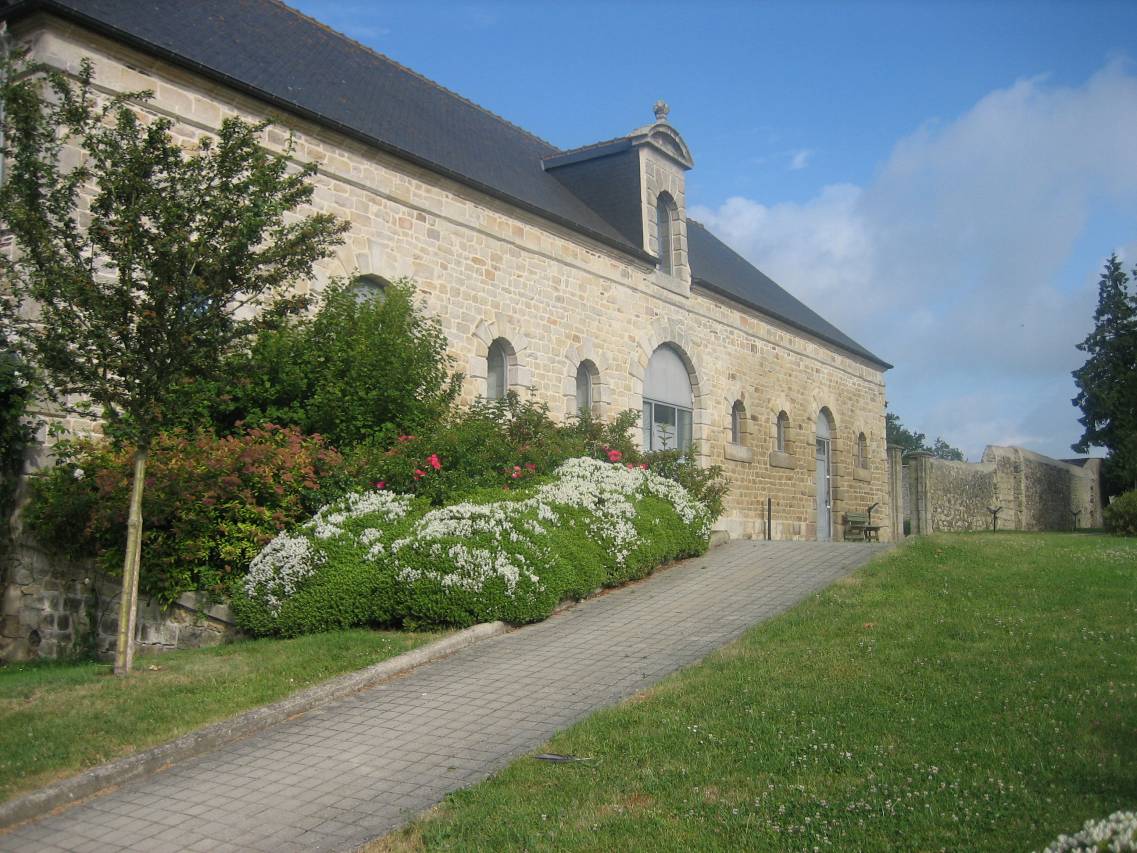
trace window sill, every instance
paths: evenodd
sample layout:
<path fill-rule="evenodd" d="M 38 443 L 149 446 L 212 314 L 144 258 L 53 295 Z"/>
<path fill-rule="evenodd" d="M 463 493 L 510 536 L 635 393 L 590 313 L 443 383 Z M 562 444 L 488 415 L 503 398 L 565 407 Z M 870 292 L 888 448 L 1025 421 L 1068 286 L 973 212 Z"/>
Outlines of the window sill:
<path fill-rule="evenodd" d="M 769 466 L 777 468 L 792 469 L 797 468 L 793 456 L 784 452 L 774 451 L 769 454 Z"/>
<path fill-rule="evenodd" d="M 753 453 L 752 449 L 741 445 L 737 445 L 729 442 L 725 446 L 725 458 L 730 461 L 749 463 L 753 463 Z"/>
<path fill-rule="evenodd" d="M 872 478 L 870 469 L 854 466 L 852 470 L 854 480 L 869 482 Z"/>

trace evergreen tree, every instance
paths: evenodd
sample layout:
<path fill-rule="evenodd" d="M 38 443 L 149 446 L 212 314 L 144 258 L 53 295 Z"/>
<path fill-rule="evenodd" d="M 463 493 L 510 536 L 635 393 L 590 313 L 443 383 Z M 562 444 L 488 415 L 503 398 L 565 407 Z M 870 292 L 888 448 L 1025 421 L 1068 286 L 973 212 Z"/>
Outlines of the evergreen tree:
<path fill-rule="evenodd" d="M 917 451 L 928 452 L 939 458 L 952 461 L 964 461 L 965 457 L 961 450 L 951 445 L 941 437 L 937 437 L 932 445 L 928 444 L 924 433 L 911 431 L 902 425 L 897 415 L 891 412 L 886 412 L 886 439 L 888 444 L 897 445 L 903 448 L 905 453 Z"/>
<path fill-rule="evenodd" d="M 1109 452 L 1104 472 L 1108 480 L 1125 488 L 1137 488 L 1137 295 L 1134 291 L 1137 273 L 1135 268 L 1132 279 L 1124 270 L 1121 262 L 1115 254 L 1107 260 L 1099 281 L 1098 303 L 1094 316 L 1094 329 L 1077 347 L 1088 356 L 1083 366 L 1072 373 L 1079 393 L 1071 402 L 1083 411 L 1079 421 L 1083 428 L 1083 435 L 1071 448 L 1078 453 L 1087 453 L 1091 446 L 1103 447 Z"/>

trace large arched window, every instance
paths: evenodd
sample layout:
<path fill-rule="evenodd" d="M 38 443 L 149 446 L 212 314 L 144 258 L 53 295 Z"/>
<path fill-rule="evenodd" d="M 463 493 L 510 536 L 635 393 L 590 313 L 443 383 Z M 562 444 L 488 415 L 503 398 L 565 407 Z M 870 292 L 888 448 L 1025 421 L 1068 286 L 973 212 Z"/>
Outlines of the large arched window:
<path fill-rule="evenodd" d="M 674 204 L 667 193 L 660 193 L 657 198 L 656 209 L 659 267 L 661 272 L 669 274 L 673 273 L 672 253 L 673 249 L 672 220 L 673 222 L 672 211 Z"/>
<path fill-rule="evenodd" d="M 504 398 L 508 389 L 509 366 L 510 366 L 512 348 L 504 338 L 498 338 L 491 343 L 487 356 L 487 400 L 499 400 Z"/>
<path fill-rule="evenodd" d="M 645 450 L 679 449 L 684 450 L 690 447 L 692 435 L 692 407 L 693 399 L 690 373 L 679 353 L 671 346 L 663 345 L 655 350 L 648 364 L 644 381 L 643 442 Z"/>
<path fill-rule="evenodd" d="M 374 275 L 361 275 L 352 280 L 350 290 L 356 301 L 360 303 L 371 301 L 383 302 L 386 298 L 386 289 L 389 283 L 384 279 Z"/>

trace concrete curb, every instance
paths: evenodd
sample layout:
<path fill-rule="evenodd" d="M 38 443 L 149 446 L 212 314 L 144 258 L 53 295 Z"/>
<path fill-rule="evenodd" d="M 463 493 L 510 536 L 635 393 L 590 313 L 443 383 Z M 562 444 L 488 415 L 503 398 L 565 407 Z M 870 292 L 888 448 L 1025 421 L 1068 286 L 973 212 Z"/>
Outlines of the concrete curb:
<path fill-rule="evenodd" d="M 501 621 L 476 625 L 451 636 L 366 668 L 330 679 L 272 704 L 253 709 L 186 734 L 174 740 L 126 757 L 95 767 L 31 793 L 0 804 L 0 830 L 38 817 L 91 796 L 102 790 L 164 769 L 173 763 L 200 755 L 223 745 L 249 736 L 307 711 L 367 688 L 419 666 L 450 655 L 477 642 L 507 633 L 511 628 Z"/>

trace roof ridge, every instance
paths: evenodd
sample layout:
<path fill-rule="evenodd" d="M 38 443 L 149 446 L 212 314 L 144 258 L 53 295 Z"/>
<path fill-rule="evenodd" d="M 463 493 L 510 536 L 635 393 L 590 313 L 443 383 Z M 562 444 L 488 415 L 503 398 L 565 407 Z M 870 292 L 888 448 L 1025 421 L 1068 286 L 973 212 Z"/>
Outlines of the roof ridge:
<path fill-rule="evenodd" d="M 553 153 L 542 156 L 551 156 L 560 152 L 559 148 L 541 137 L 473 101 L 393 59 L 385 54 L 342 33 L 321 21 L 290 6 L 282 0 L 268 0 L 287 11 L 344 41 L 374 56 L 391 64 L 406 73 L 424 82 L 435 89 L 460 101 L 537 142 L 552 149 Z"/>

